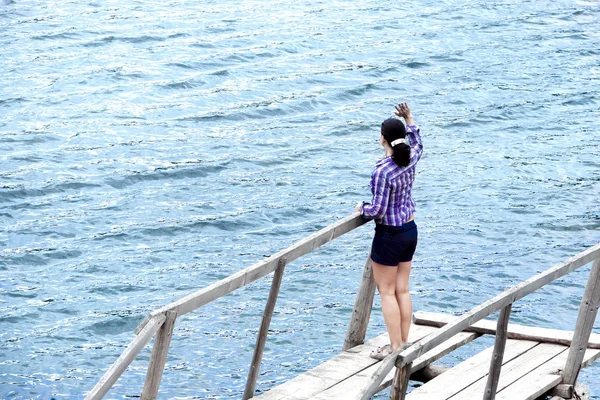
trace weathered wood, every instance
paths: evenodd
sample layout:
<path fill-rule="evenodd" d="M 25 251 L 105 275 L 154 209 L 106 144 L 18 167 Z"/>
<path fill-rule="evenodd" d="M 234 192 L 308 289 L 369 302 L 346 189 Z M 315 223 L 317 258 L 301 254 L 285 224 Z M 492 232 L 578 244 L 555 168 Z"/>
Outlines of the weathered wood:
<path fill-rule="evenodd" d="M 193 293 L 152 312 L 150 317 L 171 311 L 175 311 L 177 315 L 181 316 L 248 284 L 272 272 L 276 269 L 280 259 L 285 258 L 289 263 L 319 247 L 356 228 L 368 222 L 356 211 L 351 215 L 336 222 L 301 240 L 284 250 L 207 287 Z M 144 320 L 136 329 L 138 333 L 148 320 Z"/>
<path fill-rule="evenodd" d="M 141 400 L 155 400 L 158 395 L 158 391 L 166 362 L 176 318 L 176 313 L 171 311 L 166 313 L 166 318 L 164 322 L 156 335 L 152 353 L 148 368 L 145 382 L 141 396 Z"/>
<path fill-rule="evenodd" d="M 573 386 L 574 385 L 580 370 L 582 361 L 584 356 L 597 314 L 600 303 L 600 257 L 593 264 L 579 310 L 573 341 L 569 351 L 569 355 L 564 370 L 562 383 Z"/>
<path fill-rule="evenodd" d="M 485 400 L 494 400 L 502 367 L 504 353 L 507 337 L 507 331 L 510 314 L 512 307 L 512 303 L 501 310 L 498 318 L 494 349 L 491 362 L 486 386 L 483 398 Z"/>
<path fill-rule="evenodd" d="M 559 355 L 555 357 L 514 381 L 497 394 L 496 400 L 512 400 L 516 399 L 525 400 L 534 400 L 536 399 L 554 387 L 561 383 L 562 377 L 558 372 L 563 367 L 569 352 L 565 350 Z M 600 357 L 600 350 L 594 349 L 587 349 L 581 366 L 585 367 Z"/>
<path fill-rule="evenodd" d="M 529 342 L 536 345 L 532 348 L 519 352 L 519 355 L 504 363 L 496 397 L 497 400 L 532 400 L 537 398 L 559 383 L 561 378 L 557 371 L 563 365 L 568 353 L 565 346 L 553 344 Z M 492 347 L 465 361 L 424 385 L 414 390 L 407 396 L 407 400 L 442 400 L 451 398 L 453 400 L 470 400 L 480 398 L 485 387 L 485 383 L 483 367 L 490 356 Z M 600 355 L 600 351 L 595 349 L 589 349 L 586 353 L 583 364 L 585 366 L 592 362 Z M 508 359 L 511 346 L 507 346 L 505 359 Z M 509 343 L 526 343 L 528 342 L 508 340 Z M 487 356 L 483 355 L 487 352 Z"/>
<path fill-rule="evenodd" d="M 573 397 L 574 387 L 573 385 L 567 384 L 558 384 L 552 391 L 553 394 L 557 396 L 562 397 L 566 399 L 570 399 Z"/>
<path fill-rule="evenodd" d="M 351 376 L 358 374 L 379 362 L 369 356 L 371 352 L 389 342 L 389 334 L 385 333 L 363 344 L 342 352 L 320 365 L 254 398 L 262 400 L 273 400 L 282 398 L 299 399 L 312 399 L 319 393 L 333 387 L 337 384 L 346 380 Z M 438 330 L 432 327 L 414 326 L 409 335 L 409 340 L 416 340 Z M 475 335 L 467 333 L 466 335 Z"/>
<path fill-rule="evenodd" d="M 355 397 L 365 385 L 369 380 L 373 372 L 377 370 L 377 364 L 374 364 L 369 367 L 361 370 L 352 375 L 348 374 L 342 379 L 316 396 L 310 397 L 313 400 L 336 400 L 343 399 L 348 400 Z M 436 361 L 457 348 L 479 337 L 479 334 L 462 332 L 434 349 L 423 355 L 413 362 L 411 377 L 412 381 L 414 376 L 419 374 L 420 370 L 427 368 L 429 364 Z M 391 371 L 382 382 L 377 392 L 383 391 L 391 385 L 394 375 L 394 371 Z M 409 335 L 409 341 L 413 341 L 421 335 L 423 327 L 418 325 L 413 325 Z M 386 342 L 390 342 L 386 335 Z M 416 380 L 422 379 L 419 376 Z M 355 396 L 349 396 L 350 393 Z"/>
<path fill-rule="evenodd" d="M 411 400 L 423 400 L 440 399 L 442 394 L 448 398 L 457 394 L 474 383 L 479 381 L 487 376 L 488 368 L 494 347 L 490 347 L 460 363 L 437 378 L 418 388 L 412 391 L 407 398 Z M 522 341 L 508 340 L 505 351 L 504 362 L 507 363 L 534 348 L 539 343 Z M 483 386 L 476 397 L 481 398 L 483 394 Z"/>
<path fill-rule="evenodd" d="M 398 350 L 382 361 L 378 371 L 373 376 L 368 385 L 361 391 L 360 398 L 364 400 L 368 400 L 375 392 L 384 378 L 394 366 L 400 367 L 409 363 L 454 335 L 493 313 L 535 291 L 549 283 L 600 257 L 600 243 L 571 258 L 523 282 L 487 301 L 475 307 L 451 323 L 444 326 L 434 335 L 418 342 L 408 350 Z"/>
<path fill-rule="evenodd" d="M 540 343 L 531 349 L 508 362 L 504 363 L 495 393 L 496 397 L 505 389 L 510 386 L 513 382 L 517 381 L 523 376 L 543 366 L 554 358 L 564 353 L 565 358 L 567 349 L 564 345 L 560 345 L 545 343 Z M 487 384 L 487 379 L 483 377 L 463 389 L 452 398 L 452 400 L 471 400 L 475 398 L 480 398 L 485 391 Z M 540 390 L 534 387 L 537 383 L 533 383 L 523 393 L 528 390 Z"/>
<path fill-rule="evenodd" d="M 395 374 L 392 385 L 390 396 L 390 400 L 405 400 L 407 390 L 411 371 L 412 363 L 409 363 L 401 368 L 397 368 Z"/>
<path fill-rule="evenodd" d="M 573 331 L 560 330 L 519 325 L 510 323 L 508 326 L 507 335 L 508 339 L 513 339 L 528 340 L 565 345 L 570 347 L 573 337 Z M 460 317 L 453 316 L 448 314 L 419 311 L 415 313 L 415 324 L 441 327 Z M 481 320 L 465 330 L 467 332 L 476 332 L 482 334 L 487 334 L 496 335 L 496 322 L 489 320 Z M 600 349 L 600 334 L 591 334 L 589 339 L 588 348 Z"/>
<path fill-rule="evenodd" d="M 588 386 L 580 382 L 576 382 L 574 389 L 572 391 L 580 397 L 575 397 L 576 399 L 581 400 L 590 400 L 591 395 L 590 390 Z M 568 400 L 574 397 L 572 395 L 569 397 L 563 397 L 556 393 L 562 391 L 559 389 L 562 385 L 557 385 L 557 387 L 552 390 L 545 396 L 539 398 L 536 400 L 545 400 L 548 395 L 552 397 L 548 400 Z"/>
<path fill-rule="evenodd" d="M 591 395 L 589 387 L 581 382 L 577 381 L 574 388 L 573 387 L 573 392 L 577 394 L 582 400 L 589 400 Z M 571 393 L 570 397 L 565 397 L 560 395 L 567 395 L 570 393 L 566 392 L 563 384 L 559 384 L 554 388 L 547 393 L 546 392 L 546 396 L 552 396 L 560 398 L 570 399 L 574 395 Z M 584 359 L 584 366 L 586 362 Z M 537 399 L 540 400 L 545 400 L 543 399 Z"/>
<path fill-rule="evenodd" d="M 166 319 L 165 315 L 160 314 L 153 317 L 122 353 L 100 380 L 88 394 L 84 399 L 91 400 L 101 399 L 118 379 L 161 326 Z"/>
<path fill-rule="evenodd" d="M 286 263 L 285 257 L 279 260 L 278 266 L 274 273 L 272 284 L 257 337 L 255 348 L 242 400 L 253 398 L 259 373 L 269 328 L 279 292 L 283 276 Z"/>
<path fill-rule="evenodd" d="M 363 270 L 363 274 L 358 293 L 357 294 L 349 326 L 346 335 L 344 345 L 342 350 L 346 350 L 354 347 L 364 342 L 367 330 L 375 294 L 376 285 L 374 281 L 370 256 L 368 257 Z"/>
<path fill-rule="evenodd" d="M 311 400 L 337 400 L 342 399 L 346 400 L 355 399 L 360 391 L 370 379 L 373 372 L 377 370 L 377 364 L 374 364 L 369 367 L 361 370 L 352 375 L 348 374 L 345 377 L 318 394 L 310 397 Z M 413 363 L 412 370 L 416 372 L 411 374 L 410 380 L 413 380 L 413 376 L 431 363 L 441 358 L 452 351 L 480 336 L 474 333 L 461 332 L 456 336 L 418 358 Z M 390 386 L 394 377 L 394 371 L 391 371 L 385 378 L 382 383 L 377 392 L 384 390 Z M 413 325 L 409 335 L 409 341 L 414 341 L 416 337 L 421 335 L 422 326 L 417 325 Z M 285 396 L 286 399 L 298 399 L 298 397 L 289 396 Z M 386 334 L 386 342 L 389 342 Z"/>

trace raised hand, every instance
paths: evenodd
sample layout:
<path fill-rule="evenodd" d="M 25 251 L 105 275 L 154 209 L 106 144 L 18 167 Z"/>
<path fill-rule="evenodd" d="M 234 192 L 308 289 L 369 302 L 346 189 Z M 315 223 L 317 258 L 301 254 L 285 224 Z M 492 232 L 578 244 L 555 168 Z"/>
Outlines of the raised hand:
<path fill-rule="evenodd" d="M 405 121 L 407 125 L 414 125 L 414 121 L 412 117 L 411 111 L 407 103 L 406 102 L 402 103 L 402 102 L 395 106 L 396 110 L 394 114 L 399 117 L 404 118 Z"/>

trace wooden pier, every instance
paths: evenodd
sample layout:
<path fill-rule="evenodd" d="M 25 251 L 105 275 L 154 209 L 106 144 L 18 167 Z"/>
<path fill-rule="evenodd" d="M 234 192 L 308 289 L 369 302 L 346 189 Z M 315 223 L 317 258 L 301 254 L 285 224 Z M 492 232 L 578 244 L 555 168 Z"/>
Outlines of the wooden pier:
<path fill-rule="evenodd" d="M 509 324 L 501 374 L 498 382 L 496 399 L 535 399 L 548 392 L 561 382 L 559 371 L 565 364 L 573 332 L 562 331 Z M 405 397 L 410 400 L 427 400 L 436 399 L 469 400 L 481 398 L 485 392 L 490 362 L 493 356 L 494 346 L 490 347 L 450 369 L 429 365 L 452 351 L 486 334 L 495 334 L 496 325 L 493 321 L 485 320 L 472 326 L 469 331 L 460 333 L 416 359 L 411 372 L 411 380 L 427 383 L 417 388 Z M 342 352 L 333 358 L 305 373 L 256 397 L 257 400 L 298 400 L 313 399 L 318 400 L 353 399 L 365 387 L 381 363 L 369 357 L 370 352 L 380 346 L 390 342 L 386 333 L 363 344 Z M 408 341 L 415 341 L 437 332 L 438 328 L 457 318 L 449 315 L 418 312 Z M 582 363 L 583 368 L 600 357 L 600 334 L 592 335 Z M 384 390 L 392 384 L 394 374 L 392 370 L 381 382 L 376 391 Z"/>
<path fill-rule="evenodd" d="M 313 369 L 258 396 L 254 396 L 266 339 L 286 264 L 324 244 L 367 223 L 357 212 L 325 228 L 270 257 L 233 275 L 153 312 L 141 323 L 132 342 L 87 395 L 86 399 L 100 399 L 106 394 L 152 337 L 155 339 L 145 384 L 141 390 L 141 399 L 156 399 L 176 319 L 183 315 L 273 272 L 273 281 L 255 346 L 243 399 L 279 400 L 314 399 L 355 399 L 366 400 L 391 385 L 390 398 L 394 400 L 485 399 L 528 400 L 550 395 L 553 400 L 579 398 L 583 390 L 576 382 L 580 370 L 600 357 L 600 335 L 591 333 L 600 303 L 600 243 L 565 261 L 509 289 L 460 316 L 417 312 L 408 340 L 415 343 L 409 348 L 392 354 L 382 361 L 371 359 L 368 354 L 377 347 L 389 342 L 386 333 L 364 343 L 375 291 L 371 267 L 367 260 L 348 329 L 341 353 Z M 575 270 L 592 262 L 593 264 L 582 299 L 576 325 L 572 332 L 509 324 L 513 303 Z M 495 334 L 495 344 L 450 369 L 430 365 L 456 349 L 482 336 Z M 427 382 L 407 394 L 409 380 Z M 499 311 L 497 322 L 484 319 Z"/>

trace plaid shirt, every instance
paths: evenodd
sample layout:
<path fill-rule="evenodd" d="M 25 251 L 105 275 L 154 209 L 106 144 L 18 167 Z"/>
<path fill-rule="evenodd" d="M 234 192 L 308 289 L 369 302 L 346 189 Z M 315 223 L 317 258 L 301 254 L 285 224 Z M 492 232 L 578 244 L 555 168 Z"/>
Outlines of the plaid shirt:
<path fill-rule="evenodd" d="M 423 149 L 419 128 L 409 125 L 407 129 L 407 137 L 410 141 L 411 152 L 409 165 L 405 167 L 400 167 L 389 157 L 383 158 L 377 162 L 371 178 L 370 185 L 373 196 L 371 204 L 365 202 L 361 208 L 361 213 L 365 218 L 373 219 L 380 224 L 398 226 L 405 224 L 415 212 L 415 205 L 412 195 L 412 188 L 415 176 L 415 168 L 422 155 Z"/>

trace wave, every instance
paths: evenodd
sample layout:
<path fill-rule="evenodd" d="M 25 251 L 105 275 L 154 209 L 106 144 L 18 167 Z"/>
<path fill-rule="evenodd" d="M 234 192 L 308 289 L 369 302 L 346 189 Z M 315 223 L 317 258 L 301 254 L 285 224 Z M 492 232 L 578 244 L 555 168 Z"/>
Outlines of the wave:
<path fill-rule="evenodd" d="M 45 187 L 37 189 L 35 188 L 25 188 L 2 190 L 5 188 L 0 188 L 0 203 L 10 202 L 16 199 L 45 196 L 65 192 L 69 190 L 77 190 L 89 188 L 97 188 L 102 186 L 98 184 L 79 182 L 67 182 L 65 183 L 60 183 L 49 185 Z"/>
<path fill-rule="evenodd" d="M 105 179 L 105 183 L 114 188 L 121 189 L 142 182 L 162 180 L 169 180 L 191 178 L 203 178 L 213 173 L 217 173 L 225 169 L 225 167 L 217 165 L 212 165 L 208 166 L 202 166 L 181 168 L 175 167 L 165 167 L 157 168 L 151 172 L 138 172 L 130 174 L 124 177 L 114 178 L 109 178 Z"/>

